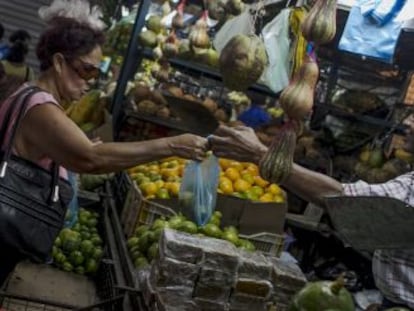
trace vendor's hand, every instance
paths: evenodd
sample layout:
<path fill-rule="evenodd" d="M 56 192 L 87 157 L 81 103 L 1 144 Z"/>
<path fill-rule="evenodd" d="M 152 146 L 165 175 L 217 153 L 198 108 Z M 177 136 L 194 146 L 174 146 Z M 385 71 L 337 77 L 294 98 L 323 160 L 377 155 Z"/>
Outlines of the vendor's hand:
<path fill-rule="evenodd" d="M 207 139 L 196 135 L 190 134 L 183 134 L 175 137 L 171 137 L 168 143 L 170 149 L 172 153 L 176 156 L 182 157 L 188 159 L 197 160 L 202 161 L 205 157 L 208 150 L 208 143 Z"/>
<path fill-rule="evenodd" d="M 216 156 L 233 159 L 238 161 L 247 162 L 252 162 L 258 164 L 263 156 L 267 152 L 267 147 L 260 142 L 253 129 L 248 127 L 242 126 L 232 128 L 225 126 L 220 126 L 213 136 L 209 137 L 209 142 L 213 151 Z"/>

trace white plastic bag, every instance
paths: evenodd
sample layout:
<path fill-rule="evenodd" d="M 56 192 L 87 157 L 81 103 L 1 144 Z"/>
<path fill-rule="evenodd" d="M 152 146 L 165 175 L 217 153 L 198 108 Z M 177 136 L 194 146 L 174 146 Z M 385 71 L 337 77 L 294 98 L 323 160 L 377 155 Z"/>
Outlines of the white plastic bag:
<path fill-rule="evenodd" d="M 265 45 L 269 63 L 259 81 L 270 88 L 274 92 L 279 92 L 287 86 L 289 82 L 290 65 L 289 58 L 290 47 L 289 30 L 289 18 L 291 10 L 289 9 L 283 9 L 276 17 L 263 28 L 262 34 Z"/>
<path fill-rule="evenodd" d="M 179 199 L 181 211 L 186 217 L 196 223 L 197 225 L 202 226 L 208 223 L 214 211 L 216 203 L 218 180 L 219 182 L 219 171 L 220 171 L 218 159 L 213 155 L 211 155 L 202 162 L 194 161 L 189 161 L 185 168 L 179 194 Z"/>
<path fill-rule="evenodd" d="M 222 26 L 216 35 L 213 42 L 214 47 L 219 54 L 230 39 L 236 35 L 241 34 L 249 35 L 254 33 L 253 24 L 252 26 L 251 16 L 248 10 L 244 10 L 246 11 L 228 21 Z"/>

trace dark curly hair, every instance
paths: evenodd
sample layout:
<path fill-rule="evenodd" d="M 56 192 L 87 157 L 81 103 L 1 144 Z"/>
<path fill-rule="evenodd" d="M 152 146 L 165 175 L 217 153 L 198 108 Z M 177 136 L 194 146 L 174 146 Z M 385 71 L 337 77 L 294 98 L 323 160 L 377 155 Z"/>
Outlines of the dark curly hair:
<path fill-rule="evenodd" d="M 40 63 L 40 70 L 44 71 L 51 67 L 54 54 L 59 53 L 70 59 L 74 59 L 87 54 L 94 50 L 98 46 L 103 45 L 105 38 L 103 31 L 93 29 L 88 24 L 79 22 L 71 18 L 57 17 L 51 23 L 49 27 L 41 36 L 36 49 L 36 53 Z"/>
<path fill-rule="evenodd" d="M 6 59 L 11 62 L 19 63 L 23 63 L 28 52 L 29 52 L 29 48 L 28 43 L 31 39 L 30 35 L 27 31 L 23 30 L 18 30 L 14 32 L 13 32 L 9 38 L 9 42 L 11 43 L 10 51 Z"/>

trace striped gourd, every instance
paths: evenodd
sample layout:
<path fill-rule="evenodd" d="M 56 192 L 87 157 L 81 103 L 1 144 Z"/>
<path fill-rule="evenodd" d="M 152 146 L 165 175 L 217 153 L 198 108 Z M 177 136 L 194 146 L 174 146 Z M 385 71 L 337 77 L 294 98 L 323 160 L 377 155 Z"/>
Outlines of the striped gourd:
<path fill-rule="evenodd" d="M 293 165 L 293 160 L 297 137 L 293 123 L 287 123 L 273 139 L 271 144 L 267 152 L 263 157 L 259 165 L 261 177 L 273 183 L 281 183 L 290 175 Z"/>

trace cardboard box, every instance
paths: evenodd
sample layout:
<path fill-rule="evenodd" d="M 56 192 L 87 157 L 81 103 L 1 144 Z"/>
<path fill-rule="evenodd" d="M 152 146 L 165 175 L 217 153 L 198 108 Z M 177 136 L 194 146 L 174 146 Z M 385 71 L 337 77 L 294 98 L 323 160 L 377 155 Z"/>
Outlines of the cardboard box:
<path fill-rule="evenodd" d="M 240 233 L 248 235 L 262 232 L 266 232 L 278 234 L 282 234 L 284 231 L 284 225 L 287 212 L 287 203 L 267 203 L 253 202 L 248 200 L 226 195 L 218 194 L 216 206 L 216 210 L 220 211 L 223 215 L 222 220 L 222 226 L 234 226 L 239 229 Z M 156 199 L 152 201 L 171 208 L 176 212 L 180 212 L 180 206 L 177 198 L 174 198 L 166 200 Z"/>
<path fill-rule="evenodd" d="M 222 222 L 223 226 L 233 225 L 237 227 L 242 234 L 252 234 L 262 232 L 266 232 L 279 234 L 283 233 L 284 226 L 287 209 L 287 203 L 263 203 L 255 202 L 231 196 L 227 196 L 219 194 L 217 198 L 216 210 L 221 211 L 223 215 Z"/>

